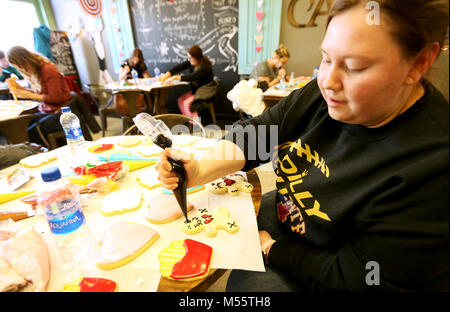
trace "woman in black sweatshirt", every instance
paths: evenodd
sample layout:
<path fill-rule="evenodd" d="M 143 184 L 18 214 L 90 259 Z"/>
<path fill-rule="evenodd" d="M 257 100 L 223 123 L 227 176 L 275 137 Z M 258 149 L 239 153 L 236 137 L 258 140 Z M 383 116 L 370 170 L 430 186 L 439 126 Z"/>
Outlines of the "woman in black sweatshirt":
<path fill-rule="evenodd" d="M 178 106 L 182 114 L 193 117 L 198 117 L 198 112 L 191 112 L 190 107 L 193 101 L 195 93 L 200 87 L 213 81 L 214 77 L 212 66 L 212 64 L 208 57 L 203 55 L 201 48 L 197 45 L 194 45 L 188 49 L 188 60 L 171 68 L 168 72 L 161 77 L 161 81 L 164 83 L 169 83 L 175 80 L 191 82 L 191 92 L 188 92 L 182 95 L 178 98 Z M 177 74 L 180 72 L 189 69 L 189 73 L 181 75 Z"/>
<path fill-rule="evenodd" d="M 239 122 L 198 160 L 181 152 L 169 149 L 164 151 L 156 167 L 164 189 L 174 189 L 178 182 L 174 173 L 168 171 L 167 157 L 182 159 L 187 172 L 187 188 L 200 185 L 239 170 L 247 171 L 272 160 L 276 176 L 276 190 L 263 195 L 258 217 L 260 244 L 266 263 L 266 272 L 257 272 L 233 270 L 228 280 L 227 291 L 449 291 L 449 104 L 442 94 L 424 77 L 438 56 L 445 42 L 449 15 L 449 1 L 437 0 L 336 0 L 329 15 L 325 36 L 321 46 L 322 58 L 318 78 L 288 96 L 255 118 Z M 225 247 L 215 249 L 216 254 L 227 251 Z"/>

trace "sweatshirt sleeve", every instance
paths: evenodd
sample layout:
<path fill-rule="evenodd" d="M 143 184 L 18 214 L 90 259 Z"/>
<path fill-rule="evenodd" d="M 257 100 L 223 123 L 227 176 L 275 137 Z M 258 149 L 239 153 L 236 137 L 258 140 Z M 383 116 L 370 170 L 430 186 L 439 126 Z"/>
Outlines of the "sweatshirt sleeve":
<path fill-rule="evenodd" d="M 185 61 L 185 62 L 179 64 L 172 67 L 169 71 L 171 74 L 172 75 L 176 74 L 182 71 L 190 68 L 190 66 L 191 66 L 189 61 Z"/>
<path fill-rule="evenodd" d="M 205 66 L 201 66 L 196 70 L 194 72 L 185 74 L 181 76 L 181 81 L 189 81 L 189 82 L 203 79 L 211 74 L 212 68 L 210 67 Z"/>
<path fill-rule="evenodd" d="M 428 170 L 419 171 L 409 170 L 395 172 L 373 198 L 356 213 L 354 224 L 347 222 L 346 227 L 352 229 L 346 239 L 332 247 L 323 248 L 309 245 L 299 240 L 281 239 L 275 242 L 270 250 L 268 258 L 269 264 L 274 266 L 292 278 L 306 289 L 314 291 L 327 290 L 364 291 L 368 290 L 409 291 L 419 290 L 436 291 L 449 291 L 448 209 L 449 201 L 448 150 L 420 160 L 428 164 Z M 424 164 L 417 163 L 417 168 Z"/>

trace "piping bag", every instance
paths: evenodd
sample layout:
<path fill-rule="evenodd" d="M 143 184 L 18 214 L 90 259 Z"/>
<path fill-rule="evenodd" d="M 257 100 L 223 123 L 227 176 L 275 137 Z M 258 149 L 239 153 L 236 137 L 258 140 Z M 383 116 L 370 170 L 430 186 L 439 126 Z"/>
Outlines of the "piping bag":
<path fill-rule="evenodd" d="M 160 120 L 156 120 L 150 115 L 146 113 L 141 113 L 132 118 L 136 126 L 144 135 L 148 137 L 158 146 L 163 149 L 172 147 L 172 134 L 166 124 Z M 167 159 L 172 166 L 172 170 L 177 176 L 179 180 L 177 188 L 172 191 L 186 219 L 186 222 L 190 222 L 187 216 L 186 173 L 185 169 L 181 160 L 177 160 L 170 158 Z"/>

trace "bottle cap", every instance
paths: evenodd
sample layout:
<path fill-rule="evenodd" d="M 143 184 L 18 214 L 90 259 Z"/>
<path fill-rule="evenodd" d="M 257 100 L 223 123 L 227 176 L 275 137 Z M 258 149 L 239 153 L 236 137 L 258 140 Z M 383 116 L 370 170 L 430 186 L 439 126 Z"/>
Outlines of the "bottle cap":
<path fill-rule="evenodd" d="M 70 107 L 66 106 L 61 108 L 62 113 L 64 113 L 71 112 L 71 111 Z"/>
<path fill-rule="evenodd" d="M 61 178 L 61 174 L 59 168 L 55 166 L 53 166 L 42 170 L 41 173 L 42 180 L 45 182 L 49 182 L 57 180 Z"/>

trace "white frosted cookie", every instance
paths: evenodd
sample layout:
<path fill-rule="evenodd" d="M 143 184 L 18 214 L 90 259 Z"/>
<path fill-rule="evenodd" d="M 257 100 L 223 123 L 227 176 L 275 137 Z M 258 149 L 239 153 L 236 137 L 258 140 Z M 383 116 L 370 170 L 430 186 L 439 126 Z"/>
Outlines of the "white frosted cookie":
<path fill-rule="evenodd" d="M 183 216 L 183 214 L 177 201 L 175 197 L 176 196 L 156 195 L 150 198 L 147 198 L 148 206 L 148 210 L 146 215 L 146 219 L 150 222 L 156 224 L 168 223 L 179 218 Z M 187 202 L 187 212 L 191 211 L 194 207 L 191 203 Z"/>
<path fill-rule="evenodd" d="M 30 168 L 35 168 L 50 162 L 57 159 L 57 156 L 53 154 L 45 153 L 39 153 L 41 154 L 37 154 L 29 156 L 23 159 L 19 162 L 22 166 Z"/>
<path fill-rule="evenodd" d="M 159 234 L 149 227 L 141 224 L 129 222 L 117 222 L 109 227 L 101 234 L 95 254 L 95 261 L 97 266 L 101 269 L 107 270 L 116 268 L 124 265 L 132 261 L 145 251 L 159 238 Z"/>
<path fill-rule="evenodd" d="M 173 145 L 182 146 L 188 146 L 193 144 L 198 141 L 198 138 L 194 136 L 188 135 L 175 135 L 177 136 L 173 136 L 173 140 L 172 141 Z"/>
<path fill-rule="evenodd" d="M 150 170 L 146 171 L 145 175 L 139 176 L 141 177 L 136 177 L 137 182 L 143 187 L 144 187 L 150 190 L 151 189 L 161 186 L 161 182 L 157 179 L 158 175 L 158 172 L 153 168 Z"/>
<path fill-rule="evenodd" d="M 243 191 L 249 193 L 253 192 L 253 185 L 247 182 L 246 181 L 242 174 L 230 174 L 225 177 L 208 184 L 208 190 L 213 193 L 218 194 L 222 194 L 227 193 L 233 196 L 237 196 L 239 191 Z"/>
<path fill-rule="evenodd" d="M 115 191 L 105 196 L 102 203 L 102 207 L 100 211 L 102 215 L 107 216 L 111 216 L 119 214 L 122 214 L 139 209 L 141 205 L 142 201 L 142 195 L 141 191 L 137 188 L 128 188 L 121 190 Z"/>
<path fill-rule="evenodd" d="M 158 146 L 154 144 L 152 145 L 143 145 L 138 147 L 137 150 L 139 153 L 141 155 L 146 157 L 157 156 L 161 153 L 162 149 Z"/>
<path fill-rule="evenodd" d="M 238 223 L 234 219 L 230 218 L 230 214 L 228 209 L 224 207 L 219 207 L 215 212 L 211 214 L 205 209 L 199 209 L 199 215 L 189 219 L 190 222 L 184 221 L 183 226 L 183 231 L 187 234 L 194 235 L 192 234 L 197 234 L 204 230 L 206 235 L 210 237 L 215 237 L 218 230 L 224 230 L 230 234 L 234 234 L 238 232 L 239 228 Z"/>
<path fill-rule="evenodd" d="M 198 140 L 193 146 L 193 148 L 200 150 L 204 150 L 208 149 L 214 145 L 215 145 L 217 141 L 210 139 L 201 139 L 203 140 Z"/>
<path fill-rule="evenodd" d="M 120 145 L 124 147 L 131 147 L 139 145 L 142 141 L 142 139 L 138 137 L 134 136 L 127 136 L 118 142 L 118 145 Z"/>

